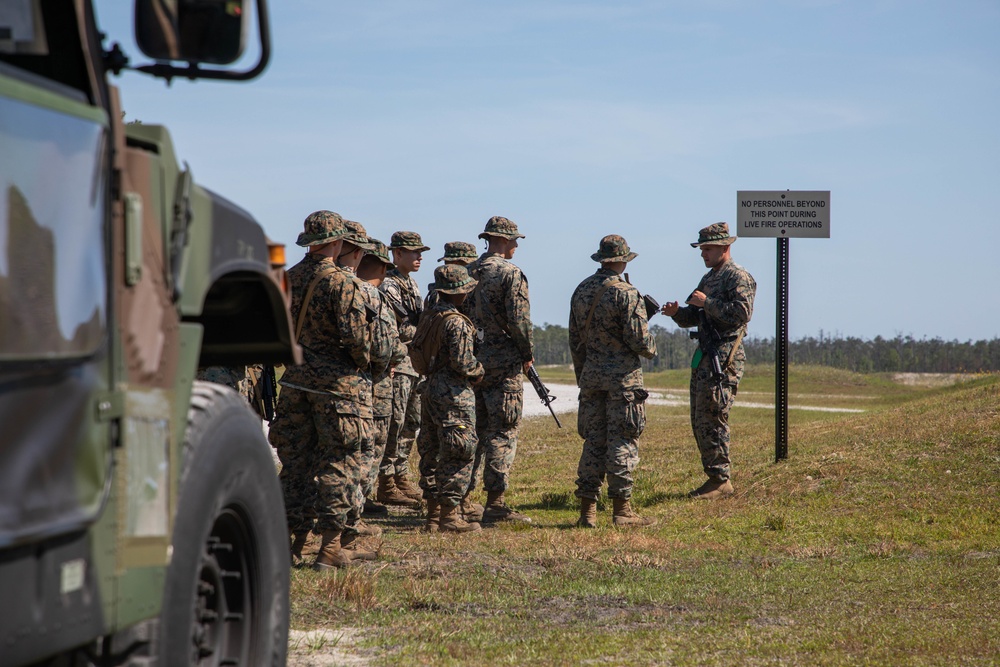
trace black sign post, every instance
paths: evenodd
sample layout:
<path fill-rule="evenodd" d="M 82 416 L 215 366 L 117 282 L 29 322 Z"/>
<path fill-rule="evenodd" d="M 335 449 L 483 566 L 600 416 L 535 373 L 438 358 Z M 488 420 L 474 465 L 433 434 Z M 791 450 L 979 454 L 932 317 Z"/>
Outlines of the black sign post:
<path fill-rule="evenodd" d="M 769 237 L 777 239 L 777 296 L 775 345 L 775 463 L 788 458 L 788 358 L 789 242 L 790 237 L 811 238 L 830 238 L 830 191 L 793 191 L 738 191 L 737 196 L 737 237 Z"/>

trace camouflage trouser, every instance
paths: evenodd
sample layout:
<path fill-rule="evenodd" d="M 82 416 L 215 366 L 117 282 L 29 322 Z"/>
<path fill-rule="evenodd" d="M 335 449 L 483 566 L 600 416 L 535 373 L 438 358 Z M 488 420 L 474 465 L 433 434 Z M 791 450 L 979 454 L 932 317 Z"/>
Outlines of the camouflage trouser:
<path fill-rule="evenodd" d="M 633 472 L 639 461 L 638 440 L 645 426 L 644 404 L 636 401 L 633 391 L 584 390 L 579 393 L 578 432 L 584 441 L 578 468 L 576 497 L 597 500 L 603 480 L 607 477 L 609 498 L 631 498 L 633 485 Z"/>
<path fill-rule="evenodd" d="M 476 408 L 476 428 L 479 441 L 474 466 L 475 478 L 482 469 L 483 487 L 489 492 L 505 492 L 509 483 L 509 475 L 515 458 L 519 425 L 522 416 L 523 396 L 522 365 L 518 363 L 510 367 L 486 369 L 484 380 L 475 388 Z"/>
<path fill-rule="evenodd" d="M 474 456 L 478 443 L 475 427 L 475 395 L 470 387 L 431 381 L 422 394 L 422 424 L 417 440 L 420 474 L 419 483 L 426 499 L 435 498 L 446 505 L 457 506 L 470 488 Z"/>
<path fill-rule="evenodd" d="M 269 429 L 269 440 L 276 448 L 283 467 L 279 476 L 284 496 L 286 514 L 290 531 L 299 532 L 312 529 L 314 520 L 316 530 L 344 530 L 349 524 L 348 516 L 360 496 L 362 451 L 371 445 L 372 419 L 357 416 L 358 405 L 349 401 L 335 400 L 333 396 L 283 387 L 280 393 L 278 416 Z"/>
<path fill-rule="evenodd" d="M 384 455 L 387 439 L 390 417 L 376 415 L 373 419 L 373 445 L 371 453 L 364 463 L 364 468 L 362 484 L 362 497 L 370 497 L 375 486 L 379 472 L 379 465 Z"/>
<path fill-rule="evenodd" d="M 711 370 L 700 367 L 692 371 L 690 386 L 690 406 L 692 429 L 700 452 L 704 473 L 710 477 L 725 480 L 730 478 L 730 429 L 728 421 L 729 413 L 734 401 L 736 386 L 728 382 L 724 383 L 721 392 L 711 378 Z"/>
<path fill-rule="evenodd" d="M 417 432 L 420 426 L 420 400 L 419 393 L 412 390 L 420 378 L 403 374 L 394 374 L 393 379 L 393 388 L 392 415 L 389 423 L 386 447 L 378 472 L 384 475 L 403 475 L 408 473 L 409 459 Z"/>

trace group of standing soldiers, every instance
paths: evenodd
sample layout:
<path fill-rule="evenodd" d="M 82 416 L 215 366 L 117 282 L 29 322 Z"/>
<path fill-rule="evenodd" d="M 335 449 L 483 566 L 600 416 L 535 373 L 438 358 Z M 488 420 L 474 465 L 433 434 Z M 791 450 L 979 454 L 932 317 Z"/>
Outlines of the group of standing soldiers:
<path fill-rule="evenodd" d="M 532 364 L 532 337 L 527 282 L 518 268 L 509 262 L 522 236 L 513 222 L 501 217 L 490 218 L 480 238 L 487 240 L 487 251 L 478 259 L 471 243 L 449 243 L 427 299 L 428 316 L 421 318 L 425 304 L 412 273 L 419 269 L 423 252 L 429 250 L 415 232 L 395 232 L 388 247 L 368 235 L 363 226 L 327 210 L 308 215 L 296 243 L 308 249 L 304 259 L 287 271 L 292 290 L 291 314 L 305 362 L 284 371 L 276 414 L 268 435 L 282 463 L 280 477 L 292 541 L 292 560 L 300 560 L 310 531 L 323 536 L 314 568 L 325 569 L 375 557 L 359 545 L 358 536 L 379 534 L 380 528 L 363 522 L 363 513 L 385 512 L 384 504 L 417 506 L 427 501 L 427 531 L 473 532 L 480 529 L 479 521 L 531 521 L 511 508 L 504 499 L 515 454 L 523 400 L 521 373 Z M 429 338 L 431 362 L 420 372 L 413 366 L 408 349 L 416 338 L 428 338 L 420 327 L 422 320 L 440 324 Z M 416 433 L 420 461 L 419 487 L 409 480 L 409 459 Z M 484 508 L 468 497 L 480 476 L 488 499 Z"/>
<path fill-rule="evenodd" d="M 396 231 L 388 247 L 368 235 L 362 225 L 325 210 L 308 215 L 296 243 L 308 249 L 304 259 L 287 271 L 292 289 L 291 313 L 305 363 L 286 369 L 269 437 L 283 465 L 280 474 L 291 538 L 292 559 L 300 561 L 310 531 L 323 537 L 313 568 L 326 569 L 376 557 L 359 544 L 359 535 L 379 535 L 380 529 L 363 521 L 363 515 L 387 513 L 386 504 L 428 508 L 424 531 L 477 532 L 481 522 L 532 522 L 505 502 L 523 408 L 523 376 L 534 362 L 527 278 L 511 260 L 523 236 L 508 218 L 491 217 L 480 236 L 488 246 L 479 258 L 472 243 L 449 242 L 424 300 L 413 276 L 428 249 L 416 232 Z M 593 258 L 602 268 L 581 283 L 572 296 L 569 335 L 580 398 L 578 430 L 585 443 L 578 467 L 577 494 L 581 501 L 580 527 L 595 527 L 599 489 L 606 478 L 616 526 L 649 526 L 655 521 L 637 515 L 630 502 L 639 438 L 646 422 L 640 357 L 653 358 L 657 349 L 648 328 L 649 308 L 622 271 L 635 256 L 622 236 L 603 238 Z M 741 339 L 752 310 L 753 280 L 724 253 L 709 249 L 712 269 L 682 308 L 670 301 L 661 309 L 681 326 L 692 326 L 692 309 L 724 314 L 740 338 L 730 337 L 728 392 L 704 393 L 697 365 L 692 370 L 692 422 L 709 481 L 691 495 L 710 499 L 732 492 L 728 463 L 728 412 L 742 370 Z M 723 223 L 702 230 L 697 248 L 726 248 L 734 239 Z M 418 486 L 409 479 L 409 458 L 415 440 L 420 459 Z M 485 506 L 473 502 L 470 495 L 480 481 L 488 497 Z M 725 266 L 724 287 L 707 279 Z M 729 289 L 735 270 L 744 288 Z M 735 308 L 723 304 L 742 295 L 744 304 Z"/>

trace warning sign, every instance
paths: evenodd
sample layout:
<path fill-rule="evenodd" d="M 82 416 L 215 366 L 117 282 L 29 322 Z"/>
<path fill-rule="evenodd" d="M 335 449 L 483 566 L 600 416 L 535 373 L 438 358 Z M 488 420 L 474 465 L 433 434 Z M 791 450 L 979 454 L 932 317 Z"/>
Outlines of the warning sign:
<path fill-rule="evenodd" d="M 830 238 L 830 191 L 786 191 L 737 191 L 737 237 L 810 238 Z"/>

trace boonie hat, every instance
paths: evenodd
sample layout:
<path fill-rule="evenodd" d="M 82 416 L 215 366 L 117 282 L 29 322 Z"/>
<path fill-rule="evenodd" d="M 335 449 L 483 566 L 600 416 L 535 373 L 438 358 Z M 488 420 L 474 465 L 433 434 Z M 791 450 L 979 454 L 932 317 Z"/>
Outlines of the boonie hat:
<path fill-rule="evenodd" d="M 422 252 L 430 250 L 429 246 L 424 245 L 420 236 L 418 233 L 407 231 L 396 231 L 391 237 L 389 249 L 400 249 L 413 250 Z"/>
<path fill-rule="evenodd" d="M 603 263 L 608 262 L 629 262 L 637 257 L 637 253 L 631 251 L 625 239 L 619 235 L 608 235 L 601 239 L 598 252 L 591 255 L 591 258 L 595 261 Z"/>
<path fill-rule="evenodd" d="M 345 220 L 344 225 L 347 231 L 343 238 L 345 242 L 348 242 L 367 251 L 375 248 L 370 242 L 367 232 L 361 223 L 349 220 Z"/>
<path fill-rule="evenodd" d="M 365 249 L 365 256 L 372 256 L 379 260 L 390 268 L 394 266 L 393 262 L 390 260 L 388 250 L 384 243 L 376 239 L 369 237 L 368 240 L 372 247 L 371 249 Z"/>
<path fill-rule="evenodd" d="M 468 263 L 478 258 L 476 249 L 474 245 L 470 243 L 458 241 L 459 242 L 449 242 L 444 245 L 445 252 L 443 257 L 437 260 L 442 261 L 458 263 Z"/>
<path fill-rule="evenodd" d="M 324 244 L 343 238 L 347 233 L 342 217 L 337 213 L 325 210 L 312 212 L 304 221 L 304 231 L 297 236 L 296 244 L 302 247 Z"/>
<path fill-rule="evenodd" d="M 703 245 L 729 245 L 736 241 L 737 237 L 731 236 L 729 232 L 728 224 L 724 222 L 720 222 L 708 226 L 700 230 L 697 243 L 691 243 L 691 247 L 699 247 Z"/>
<path fill-rule="evenodd" d="M 436 291 L 446 294 L 461 294 L 470 292 L 475 288 L 477 281 L 470 276 L 464 266 L 456 264 L 446 264 L 435 268 L 434 275 L 435 280 L 434 287 Z"/>
<path fill-rule="evenodd" d="M 489 219 L 483 232 L 478 235 L 478 238 L 485 239 L 489 236 L 497 236 L 509 239 L 525 238 L 525 236 L 519 233 L 517 225 L 512 221 L 504 217 L 498 216 L 494 216 Z"/>

